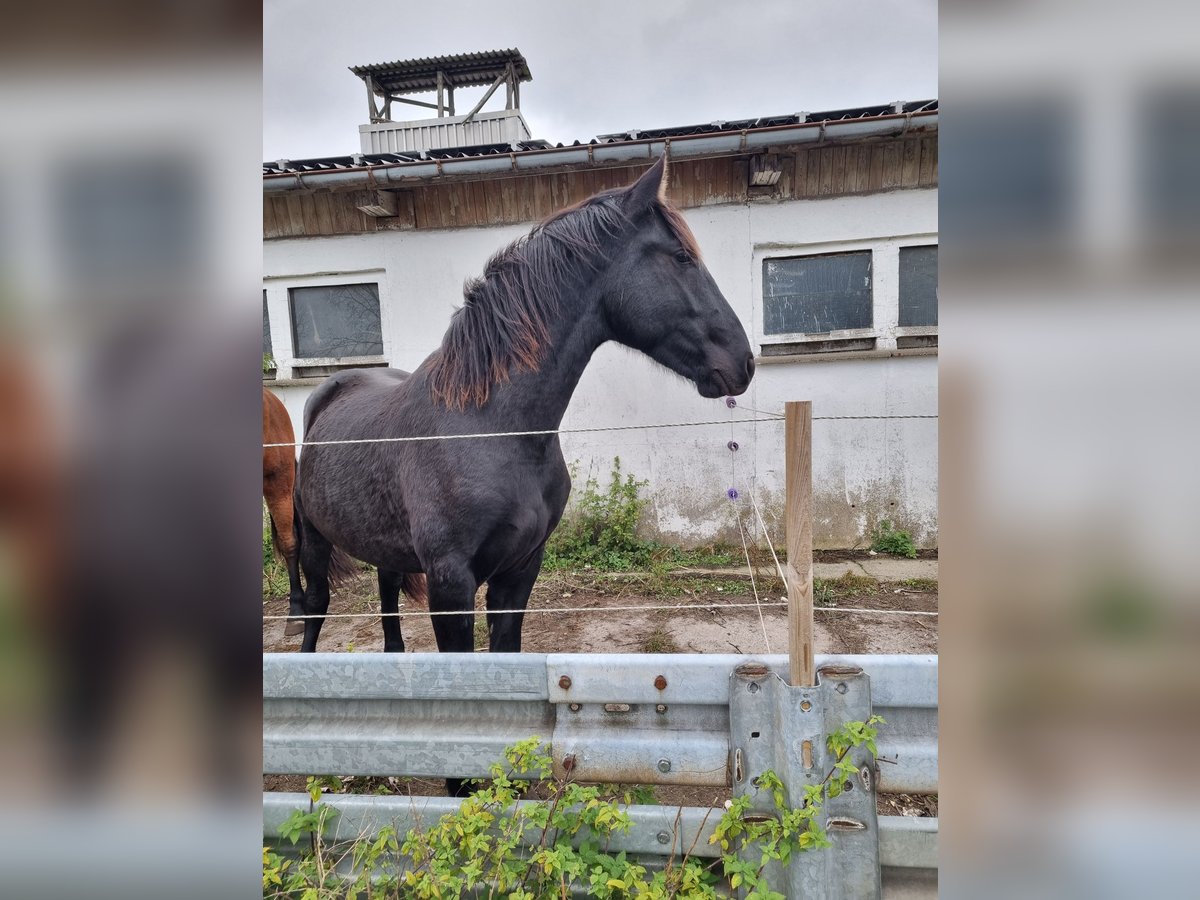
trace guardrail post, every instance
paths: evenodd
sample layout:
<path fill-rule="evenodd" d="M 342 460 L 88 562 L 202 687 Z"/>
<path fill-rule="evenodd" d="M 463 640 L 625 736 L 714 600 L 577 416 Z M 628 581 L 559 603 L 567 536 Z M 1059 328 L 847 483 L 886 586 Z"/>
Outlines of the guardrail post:
<path fill-rule="evenodd" d="M 811 479 L 811 401 L 794 401 L 785 404 L 785 435 L 787 578 L 789 605 L 789 678 L 786 682 L 759 663 L 740 665 L 730 678 L 730 715 L 734 794 L 752 796 L 751 814 L 769 816 L 778 815 L 771 792 L 758 789 L 758 778 L 769 768 L 782 780 L 789 809 L 801 804 L 806 786 L 823 784 L 837 761 L 825 743 L 827 735 L 849 721 L 865 721 L 872 713 L 869 679 L 857 666 L 814 670 Z M 878 898 L 880 893 L 878 834 L 875 801 L 875 761 L 863 747 L 850 750 L 859 775 L 845 784 L 843 794 L 825 801 L 821 823 L 834 846 L 793 854 L 786 870 L 772 862 L 764 872 L 772 888 L 792 898 Z M 749 845 L 741 853 L 757 863 L 761 852 Z"/>
<path fill-rule="evenodd" d="M 823 783 L 837 761 L 826 745 L 826 735 L 850 721 L 864 721 L 872 714 L 869 679 L 858 667 L 828 667 L 817 670 L 816 686 L 792 686 L 762 665 L 750 663 L 735 668 L 730 685 L 730 717 L 734 796 L 752 796 L 750 815 L 777 816 L 771 792 L 758 789 L 757 779 L 769 768 L 782 780 L 789 809 L 801 805 L 804 787 Z M 833 847 L 794 853 L 785 871 L 775 862 L 764 871 L 772 888 L 789 897 L 825 900 L 860 900 L 880 897 L 880 885 L 875 785 L 875 760 L 864 747 L 850 750 L 859 776 L 843 785 L 843 794 L 826 800 L 821 820 Z M 741 851 L 746 858 L 758 862 L 761 853 L 750 845 Z"/>

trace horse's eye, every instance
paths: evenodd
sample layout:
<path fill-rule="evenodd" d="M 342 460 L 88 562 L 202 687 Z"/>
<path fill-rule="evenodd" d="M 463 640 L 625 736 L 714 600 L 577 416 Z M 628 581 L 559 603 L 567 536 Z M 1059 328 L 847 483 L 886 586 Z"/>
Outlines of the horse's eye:
<path fill-rule="evenodd" d="M 677 262 L 683 265 L 691 265 L 693 262 L 692 256 L 686 251 L 682 249 L 675 251 L 674 256 Z"/>

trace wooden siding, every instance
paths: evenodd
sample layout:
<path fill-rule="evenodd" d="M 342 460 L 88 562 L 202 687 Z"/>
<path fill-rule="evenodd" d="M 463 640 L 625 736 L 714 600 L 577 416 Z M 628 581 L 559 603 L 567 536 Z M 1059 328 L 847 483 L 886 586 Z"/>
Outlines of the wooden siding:
<path fill-rule="evenodd" d="M 414 183 L 412 187 L 391 190 L 398 198 L 398 216 L 374 219 L 356 208 L 370 203 L 375 192 L 367 190 L 293 191 L 264 194 L 263 229 L 265 239 L 369 233 L 377 231 L 452 228 L 534 222 L 603 190 L 629 185 L 646 165 L 564 170 L 466 180 Z M 748 155 L 679 160 L 672 165 L 669 192 L 672 201 L 684 208 L 721 204 L 818 198 L 937 186 L 937 133 L 895 140 L 824 145 L 819 147 L 771 149 L 778 157 L 783 173 L 774 188 L 748 188 Z"/>

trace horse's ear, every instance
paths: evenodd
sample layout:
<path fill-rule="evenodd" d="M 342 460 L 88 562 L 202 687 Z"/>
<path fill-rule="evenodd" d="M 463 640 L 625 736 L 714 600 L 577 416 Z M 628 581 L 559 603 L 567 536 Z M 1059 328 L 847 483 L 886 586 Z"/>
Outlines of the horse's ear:
<path fill-rule="evenodd" d="M 664 155 L 631 186 L 626 190 L 625 205 L 631 211 L 636 211 L 650 207 L 654 202 L 665 202 L 668 179 L 666 155 Z"/>

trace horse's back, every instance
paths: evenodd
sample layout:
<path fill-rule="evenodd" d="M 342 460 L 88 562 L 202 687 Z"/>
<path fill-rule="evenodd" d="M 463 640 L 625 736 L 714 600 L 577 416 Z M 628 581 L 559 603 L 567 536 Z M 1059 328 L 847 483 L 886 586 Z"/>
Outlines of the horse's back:
<path fill-rule="evenodd" d="M 352 369 L 336 373 L 328 378 L 317 387 L 306 402 L 304 410 L 304 424 L 306 436 L 311 430 L 321 412 L 332 405 L 343 401 L 364 398 L 375 390 L 388 390 L 404 382 L 411 375 L 406 370 L 382 368 Z"/>

